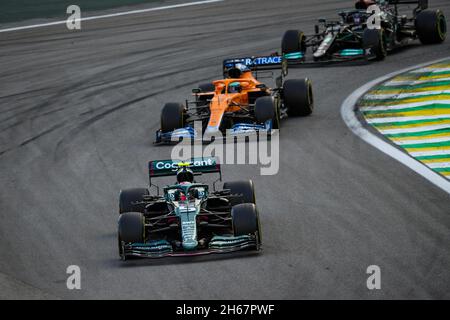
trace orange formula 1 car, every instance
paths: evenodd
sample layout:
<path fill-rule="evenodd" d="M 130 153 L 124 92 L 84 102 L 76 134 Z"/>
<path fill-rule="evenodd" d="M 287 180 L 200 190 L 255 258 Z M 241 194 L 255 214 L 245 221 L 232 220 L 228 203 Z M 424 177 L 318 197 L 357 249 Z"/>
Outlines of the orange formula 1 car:
<path fill-rule="evenodd" d="M 311 114 L 313 110 L 313 94 L 310 79 L 295 79 L 283 81 L 287 74 L 287 62 L 280 56 L 262 57 L 241 58 L 225 60 L 223 64 L 224 70 L 224 79 L 205 84 L 193 89 L 194 101 L 186 101 L 186 104 L 176 103 L 167 103 L 162 110 L 161 119 L 161 129 L 156 132 L 156 143 L 176 143 L 182 138 L 201 140 L 205 137 L 218 136 L 219 131 L 221 136 L 230 135 L 248 135 L 264 131 L 271 133 L 273 129 L 279 129 L 280 119 L 290 116 L 306 116 Z M 276 80 L 276 88 L 269 88 L 258 80 L 258 74 L 266 73 L 272 69 L 281 69 L 281 74 Z M 194 123 L 201 124 L 202 132 L 194 131 Z"/>

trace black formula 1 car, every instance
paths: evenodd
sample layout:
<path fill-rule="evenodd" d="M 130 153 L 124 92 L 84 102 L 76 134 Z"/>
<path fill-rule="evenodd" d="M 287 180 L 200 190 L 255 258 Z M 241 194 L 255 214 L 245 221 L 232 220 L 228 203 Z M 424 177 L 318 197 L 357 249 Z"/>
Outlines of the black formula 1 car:
<path fill-rule="evenodd" d="M 250 180 L 224 183 L 222 190 L 216 191 L 216 183 L 221 181 L 221 168 L 214 158 L 199 158 L 186 162 L 167 160 L 149 162 L 150 187 L 156 187 L 157 195 L 151 195 L 148 188 L 139 188 L 123 190 L 120 194 L 119 205 L 118 238 L 119 254 L 122 260 L 132 257 L 155 258 L 181 256 L 192 256 L 216 253 L 226 253 L 245 250 L 259 251 L 261 244 L 261 235 L 258 211 L 255 202 L 254 184 Z M 158 188 L 152 184 L 152 178 L 176 176 L 178 181 L 165 187 L 161 196 Z M 195 182 L 194 175 L 217 173 L 219 177 L 213 184 L 213 191 L 208 184 Z"/>
<path fill-rule="evenodd" d="M 359 60 L 381 60 L 385 58 L 388 52 L 413 40 L 418 39 L 424 44 L 432 44 L 441 43 L 445 40 L 447 29 L 445 15 L 439 10 L 428 10 L 428 0 L 394 0 L 362 1 L 356 3 L 354 10 L 343 11 L 339 13 L 341 19 L 337 21 L 328 21 L 324 19 L 319 19 L 319 25 L 315 25 L 315 34 L 307 36 L 302 32 L 297 30 L 289 30 L 285 32 L 282 41 L 282 51 L 284 58 L 291 64 L 299 64 L 337 62 Z M 403 12 L 408 5 L 414 5 L 412 15 L 408 16 Z M 308 47 L 312 52 L 312 60 L 307 59 Z M 372 4 L 377 6 L 375 11 L 373 6 L 366 6 Z"/>
<path fill-rule="evenodd" d="M 161 129 L 157 130 L 155 143 L 177 143 L 182 138 L 208 142 L 208 137 L 222 135 L 243 136 L 265 132 L 269 134 L 280 127 L 280 120 L 288 116 L 307 116 L 313 112 L 313 91 L 310 79 L 295 79 L 283 80 L 288 71 L 287 63 L 281 56 L 273 55 L 263 57 L 251 57 L 228 59 L 223 62 L 223 79 L 201 85 L 193 90 L 194 100 L 184 103 L 168 103 L 163 107 L 161 115 Z M 276 88 L 270 88 L 258 79 L 261 75 L 269 73 L 273 69 L 281 70 L 281 75 L 276 78 Z M 197 123 L 200 129 L 194 130 Z"/>

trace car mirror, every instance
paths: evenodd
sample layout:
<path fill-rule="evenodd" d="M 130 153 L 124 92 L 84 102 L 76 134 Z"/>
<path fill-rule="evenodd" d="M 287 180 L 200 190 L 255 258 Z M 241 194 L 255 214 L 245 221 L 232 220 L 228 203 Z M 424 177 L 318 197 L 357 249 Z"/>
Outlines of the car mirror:
<path fill-rule="evenodd" d="M 201 93 L 202 90 L 199 88 L 196 88 L 192 89 L 192 91 L 193 94 L 197 94 Z"/>
<path fill-rule="evenodd" d="M 315 34 L 319 34 L 320 30 L 318 25 L 315 25 Z"/>
<path fill-rule="evenodd" d="M 256 85 L 256 88 L 263 90 L 266 90 L 267 88 L 268 87 L 264 84 L 260 84 Z"/>

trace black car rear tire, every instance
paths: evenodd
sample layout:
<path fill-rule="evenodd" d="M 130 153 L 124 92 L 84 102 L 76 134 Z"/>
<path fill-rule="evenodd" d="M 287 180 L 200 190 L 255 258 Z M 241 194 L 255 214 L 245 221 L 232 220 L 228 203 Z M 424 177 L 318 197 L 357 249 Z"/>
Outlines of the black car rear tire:
<path fill-rule="evenodd" d="M 290 80 L 286 80 L 283 86 L 284 102 L 289 116 L 308 116 L 313 112 L 314 104 L 312 85 L 310 79 L 292 79 Z"/>
<path fill-rule="evenodd" d="M 371 49 L 375 57 L 375 60 L 379 61 L 384 60 L 387 55 L 387 47 L 385 35 L 383 29 L 365 29 L 363 35 L 363 49 Z"/>
<path fill-rule="evenodd" d="M 305 36 L 303 32 L 298 30 L 289 30 L 287 31 L 286 31 L 282 39 L 282 54 L 286 54 L 300 52 L 305 52 L 306 50 Z"/>
<path fill-rule="evenodd" d="M 433 10 L 425 10 L 420 12 L 417 16 L 415 21 L 415 25 L 418 37 L 422 44 L 436 44 L 441 43 L 445 40 L 446 36 L 447 30 L 446 18 L 441 10 L 431 11 Z"/>
<path fill-rule="evenodd" d="M 125 189 L 120 192 L 119 201 L 119 214 L 126 212 L 138 212 L 145 213 L 145 205 L 143 204 L 136 205 L 132 203 L 143 202 L 143 197 L 150 194 L 148 188 L 134 188 L 130 189 Z"/>
<path fill-rule="evenodd" d="M 173 131 L 177 129 L 183 128 L 184 126 L 185 107 L 181 104 L 177 103 L 167 103 L 163 108 L 161 115 L 161 129 L 164 133 Z"/>
<path fill-rule="evenodd" d="M 259 214 L 257 210 L 256 205 L 251 203 L 246 203 L 244 204 L 240 204 L 233 207 L 231 213 L 233 226 L 233 230 L 234 236 L 239 236 L 246 235 L 257 234 L 258 236 L 259 243 L 261 243 L 261 236 L 260 227 Z"/>
<path fill-rule="evenodd" d="M 245 180 L 243 181 L 227 182 L 223 184 L 223 189 L 230 190 L 232 194 L 242 194 L 242 198 L 231 199 L 231 206 L 243 203 L 256 203 L 256 201 L 253 180 Z"/>
<path fill-rule="evenodd" d="M 255 109 L 254 113 L 255 113 L 256 122 L 260 124 L 265 122 L 272 119 L 272 129 L 279 129 L 279 123 L 280 119 L 278 109 L 275 102 L 274 98 L 270 96 L 260 97 L 260 98 L 256 99 L 255 104 Z"/>

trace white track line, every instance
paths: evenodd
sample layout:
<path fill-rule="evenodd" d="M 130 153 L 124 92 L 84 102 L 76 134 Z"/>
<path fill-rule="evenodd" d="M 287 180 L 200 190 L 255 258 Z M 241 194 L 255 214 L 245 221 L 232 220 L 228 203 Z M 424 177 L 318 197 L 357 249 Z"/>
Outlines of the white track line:
<path fill-rule="evenodd" d="M 438 90 L 436 91 L 428 91 L 412 93 L 408 93 L 382 94 L 369 94 L 365 96 L 366 101 L 367 100 L 380 100 L 396 98 L 397 99 L 412 98 L 420 96 L 427 96 L 431 97 L 439 95 L 450 94 L 450 90 Z"/>
<path fill-rule="evenodd" d="M 413 140 L 393 140 L 394 143 L 398 145 L 403 146 L 406 148 L 410 145 L 420 144 L 427 143 L 435 143 L 446 142 L 450 141 L 450 136 L 445 137 L 444 135 L 444 137 L 432 138 L 423 139 Z"/>
<path fill-rule="evenodd" d="M 131 15 L 149 12 L 159 11 L 164 10 L 177 8 L 194 6 L 207 4 L 221 2 L 226 0 L 205 0 L 203 1 L 199 1 L 159 7 L 121 12 L 110 14 L 81 18 L 76 21 L 85 21 L 103 19 L 121 16 Z M 24 26 L 4 29 L 0 29 L 0 33 L 24 30 L 59 25 L 66 24 L 67 20 L 62 21 L 58 21 L 40 24 Z"/>
<path fill-rule="evenodd" d="M 390 134 L 415 133 L 427 131 L 433 131 L 443 129 L 448 129 L 450 128 L 450 124 L 440 124 L 442 125 L 420 126 L 415 127 L 399 128 L 385 129 L 377 127 L 375 128 L 385 135 Z"/>
<path fill-rule="evenodd" d="M 446 168 L 450 168 L 450 162 L 443 162 L 439 163 L 428 163 L 427 165 L 431 168 L 435 169 Z"/>
<path fill-rule="evenodd" d="M 450 114 L 438 114 L 440 115 L 422 116 L 408 116 L 390 117 L 368 118 L 366 118 L 366 122 L 370 124 L 376 124 L 391 123 L 395 122 L 399 123 L 411 121 L 430 120 L 442 119 L 446 119 L 446 120 L 450 119 Z"/>
<path fill-rule="evenodd" d="M 393 86 L 412 85 L 416 85 L 421 84 L 434 82 L 438 82 L 449 81 L 450 79 L 450 77 L 446 78 L 440 78 L 436 79 L 420 80 L 413 81 L 407 80 L 393 80 L 386 83 L 385 86 Z"/>
<path fill-rule="evenodd" d="M 383 140 L 383 139 L 364 128 L 358 119 L 355 114 L 355 108 L 356 104 L 361 97 L 375 86 L 396 76 L 423 67 L 445 61 L 450 59 L 450 57 L 414 66 L 398 71 L 389 74 L 374 80 L 357 89 L 344 101 L 341 107 L 341 116 L 348 127 L 357 135 L 366 142 L 405 165 L 423 177 L 449 194 L 450 194 L 450 181 L 432 170 L 417 160 Z"/>
<path fill-rule="evenodd" d="M 438 150 L 434 151 L 422 151 L 410 152 L 411 155 L 415 157 L 428 156 L 450 156 L 450 150 Z"/>
<path fill-rule="evenodd" d="M 450 71 L 450 68 L 428 67 L 430 68 L 423 68 L 415 70 L 412 70 L 411 73 L 433 73 L 446 72 Z"/>
<path fill-rule="evenodd" d="M 365 106 L 360 108 L 360 110 L 364 112 L 367 111 L 386 111 L 393 110 L 408 109 L 420 107 L 424 107 L 433 106 L 437 104 L 442 104 L 446 105 L 450 104 L 450 100 L 427 100 L 423 101 L 414 103 L 407 103 L 391 105 L 381 105 Z"/>

